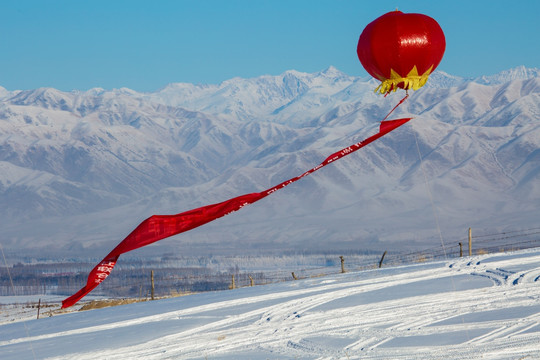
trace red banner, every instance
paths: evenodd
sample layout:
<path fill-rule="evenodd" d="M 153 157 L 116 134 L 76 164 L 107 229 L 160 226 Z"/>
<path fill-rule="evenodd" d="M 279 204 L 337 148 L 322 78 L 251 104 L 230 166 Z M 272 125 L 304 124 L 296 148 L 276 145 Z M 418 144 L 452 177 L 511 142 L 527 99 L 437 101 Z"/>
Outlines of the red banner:
<path fill-rule="evenodd" d="M 409 118 L 400 119 L 381 122 L 380 128 L 378 133 L 364 140 L 331 155 L 320 164 L 298 176 L 284 182 L 262 192 L 243 195 L 220 203 L 209 205 L 174 215 L 154 215 L 145 220 L 109 253 L 89 274 L 86 285 L 79 291 L 62 302 L 62 309 L 73 305 L 99 285 L 111 272 L 121 254 L 128 252 L 174 235 L 188 231 L 238 210 L 245 206 L 253 203 L 290 184 L 316 171 L 325 166 L 358 150 L 407 122 L 411 119 Z"/>

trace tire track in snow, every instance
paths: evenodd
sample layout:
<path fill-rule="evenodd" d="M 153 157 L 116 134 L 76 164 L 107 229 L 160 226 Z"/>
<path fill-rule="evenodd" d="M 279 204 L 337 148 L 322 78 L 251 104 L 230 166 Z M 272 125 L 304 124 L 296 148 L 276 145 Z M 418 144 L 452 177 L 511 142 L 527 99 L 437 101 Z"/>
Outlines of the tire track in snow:
<path fill-rule="evenodd" d="M 252 344 L 252 337 L 238 336 L 231 328 L 238 326 L 241 330 L 237 333 L 253 333 L 270 337 L 267 342 L 271 344 L 286 342 L 293 329 L 307 335 L 320 332 L 320 328 L 314 329 L 309 322 L 299 321 L 292 323 L 291 319 L 301 319 L 303 313 L 311 309 L 341 298 L 357 294 L 415 282 L 439 278 L 445 274 L 449 276 L 448 271 L 443 268 L 424 270 L 413 273 L 386 276 L 373 279 L 334 283 L 315 286 L 307 291 L 287 291 L 288 297 L 299 297 L 281 303 L 235 316 L 231 316 L 211 323 L 157 340 L 159 342 L 172 343 L 176 344 L 182 339 L 193 337 L 183 349 L 184 354 L 201 352 L 207 345 L 207 341 L 215 342 L 224 332 L 230 335 L 225 335 L 228 340 L 226 345 L 218 344 L 221 351 L 244 347 Z M 155 355 L 147 348 L 154 348 L 153 344 L 148 343 L 140 349 L 132 347 L 126 349 L 124 354 L 130 354 L 139 358 L 148 358 Z M 163 344 L 167 352 L 176 353 L 177 344 L 168 348 Z M 247 321 L 255 319 L 253 326 L 242 325 Z M 340 328 L 343 324 L 336 324 L 331 328 Z M 203 333 L 208 335 L 198 337 L 196 333 Z M 249 303 L 254 302 L 247 299 L 243 303 Z M 179 310 L 174 316 L 181 316 Z M 82 353 L 80 359 L 85 358 Z M 160 352 L 159 357 L 164 356 Z"/>
<path fill-rule="evenodd" d="M 518 285 L 524 283 L 534 283 L 540 281 L 540 268 L 536 268 L 528 271 L 517 273 L 510 277 L 509 277 L 508 281 L 513 285 Z"/>
<path fill-rule="evenodd" d="M 203 352 L 209 356 L 249 349 L 253 338 L 244 336 L 246 333 L 266 339 L 258 342 L 257 349 L 280 353 L 277 349 L 284 349 L 283 354 L 296 353 L 306 355 L 318 353 L 322 356 L 321 350 L 316 344 L 305 339 L 322 332 L 331 335 L 341 335 L 348 331 L 352 332 L 362 326 L 360 322 L 347 322 L 338 314 L 342 309 L 314 314 L 323 325 L 312 330 L 309 319 L 309 314 L 305 315 L 307 322 L 302 322 L 303 313 L 318 306 L 340 298 L 367 291 L 389 287 L 409 282 L 405 280 L 389 281 L 384 284 L 365 284 L 365 281 L 357 281 L 355 286 L 333 291 L 327 286 L 323 287 L 330 293 L 298 294 L 304 295 L 286 302 L 260 309 L 238 316 L 230 317 L 190 331 L 192 336 L 186 332 L 174 336 L 175 338 L 163 339 L 163 344 L 177 343 L 179 338 L 188 336 L 192 345 L 180 351 L 175 350 L 178 346 L 153 346 L 147 342 L 147 348 L 154 349 L 159 348 L 161 352 L 139 350 L 132 348 L 125 349 L 125 355 L 129 354 L 135 358 L 162 358 L 165 353 L 172 357 L 179 356 L 200 356 Z M 370 338 L 368 343 L 357 343 L 338 353 L 357 351 L 367 347 L 372 351 L 401 336 L 414 334 L 423 335 L 418 329 L 423 329 L 441 319 L 455 316 L 456 312 L 463 313 L 468 308 L 467 300 L 474 303 L 478 310 L 492 309 L 493 292 L 489 291 L 480 299 L 471 300 L 471 295 L 463 291 L 460 298 L 449 299 L 446 294 L 419 297 L 425 301 L 412 297 L 408 302 L 402 299 L 380 303 L 390 305 L 379 307 L 377 314 L 377 307 L 372 304 L 359 306 L 348 311 L 363 313 L 370 312 L 372 325 L 378 323 L 389 325 L 388 330 L 380 332 L 379 336 Z M 431 271 L 430 275 L 416 276 L 412 277 L 416 282 L 432 278 L 440 278 L 441 274 L 435 274 Z M 413 322 L 396 322 L 396 317 L 412 318 L 417 317 Z M 434 304 L 438 304 L 438 317 L 429 311 Z M 443 328 L 439 327 L 438 331 L 455 330 L 455 325 Z M 456 301 L 464 303 L 459 310 L 455 308 Z M 296 331 L 300 335 L 297 340 L 290 340 Z M 219 341 L 220 336 L 225 336 L 225 340 Z M 246 324 L 241 324 L 250 320 L 255 322 Z M 214 350 L 204 352 L 209 348 Z M 446 302 L 447 306 L 441 306 Z"/>

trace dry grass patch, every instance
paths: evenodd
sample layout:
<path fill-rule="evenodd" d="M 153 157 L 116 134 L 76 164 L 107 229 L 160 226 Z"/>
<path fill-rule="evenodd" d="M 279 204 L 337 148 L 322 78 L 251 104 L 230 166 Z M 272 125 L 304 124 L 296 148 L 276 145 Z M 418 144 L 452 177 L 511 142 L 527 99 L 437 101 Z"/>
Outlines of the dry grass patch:
<path fill-rule="evenodd" d="M 115 306 L 129 304 L 139 302 L 141 301 L 137 299 L 107 299 L 105 300 L 94 300 L 82 306 L 79 311 L 83 311 L 87 310 L 96 309 Z M 143 301 L 147 301 L 145 300 L 140 300 Z"/>

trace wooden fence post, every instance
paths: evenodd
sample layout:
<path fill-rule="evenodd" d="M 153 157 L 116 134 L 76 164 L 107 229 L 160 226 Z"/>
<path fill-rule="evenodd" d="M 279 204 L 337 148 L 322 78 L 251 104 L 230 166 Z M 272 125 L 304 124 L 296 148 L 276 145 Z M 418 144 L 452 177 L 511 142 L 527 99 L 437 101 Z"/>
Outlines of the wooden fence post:
<path fill-rule="evenodd" d="M 39 319 L 40 313 L 41 298 L 39 298 L 38 304 L 37 319 Z"/>
<path fill-rule="evenodd" d="M 463 257 L 463 245 L 460 241 L 459 243 L 459 249 L 460 249 L 459 251 L 460 255 L 458 256 Z"/>
<path fill-rule="evenodd" d="M 468 233 L 468 242 L 469 240 L 468 244 L 469 256 L 472 256 L 472 232 L 471 228 L 469 228 Z"/>
<path fill-rule="evenodd" d="M 248 276 L 250 280 L 250 286 L 254 286 L 254 281 L 251 275 L 248 275 Z"/>
<path fill-rule="evenodd" d="M 340 256 L 341 264 L 341 273 L 345 273 L 344 261 L 344 257 L 342 256 Z"/>
<path fill-rule="evenodd" d="M 231 289 L 235 289 L 236 288 L 235 281 L 235 277 L 233 274 L 232 277 Z"/>
<path fill-rule="evenodd" d="M 387 250 L 386 252 L 385 250 L 379 262 L 379 268 L 383 267 L 382 266 L 382 264 L 386 254 L 387 254 Z"/>
<path fill-rule="evenodd" d="M 156 299 L 154 297 L 154 272 L 155 271 L 151 270 L 151 300 L 152 300 Z"/>

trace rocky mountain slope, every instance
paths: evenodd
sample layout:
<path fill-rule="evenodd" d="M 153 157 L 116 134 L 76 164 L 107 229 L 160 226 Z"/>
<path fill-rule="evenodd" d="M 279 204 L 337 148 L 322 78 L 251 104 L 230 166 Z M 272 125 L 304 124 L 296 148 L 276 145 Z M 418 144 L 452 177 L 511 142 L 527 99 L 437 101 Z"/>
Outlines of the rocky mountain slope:
<path fill-rule="evenodd" d="M 330 154 L 370 135 L 384 116 L 404 95 L 398 92 L 384 98 L 373 93 L 376 83 L 372 80 L 353 77 L 331 67 L 322 72 L 310 74 L 293 71 L 250 79 L 235 78 L 216 85 L 171 84 L 152 94 L 123 89 L 63 92 L 50 88 L 21 91 L 0 90 L 0 242 L 8 249 L 40 248 L 67 249 L 80 246 L 102 252 L 113 247 L 143 219 L 155 213 L 176 213 L 250 192 L 260 191 L 312 168 Z M 413 93 L 392 117 L 414 116 L 412 121 L 385 138 L 248 208 L 160 244 L 182 252 L 194 252 L 281 249 L 311 250 L 380 248 L 417 242 L 434 245 L 440 244 L 438 229 L 451 246 L 465 236 L 466 228 L 503 230 L 538 226 L 540 192 L 540 70 L 521 67 L 491 76 L 465 80 L 439 71 L 431 76 L 427 86 Z"/>

